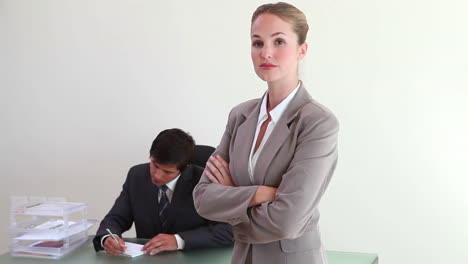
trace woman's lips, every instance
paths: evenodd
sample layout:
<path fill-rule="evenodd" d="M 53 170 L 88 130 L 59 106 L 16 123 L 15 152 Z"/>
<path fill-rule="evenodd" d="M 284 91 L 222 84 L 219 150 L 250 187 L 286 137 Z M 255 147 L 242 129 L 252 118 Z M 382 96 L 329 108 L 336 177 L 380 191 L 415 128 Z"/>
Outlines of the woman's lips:
<path fill-rule="evenodd" d="M 263 69 L 265 69 L 267 70 L 277 67 L 276 65 L 269 63 L 264 63 L 259 66 Z"/>

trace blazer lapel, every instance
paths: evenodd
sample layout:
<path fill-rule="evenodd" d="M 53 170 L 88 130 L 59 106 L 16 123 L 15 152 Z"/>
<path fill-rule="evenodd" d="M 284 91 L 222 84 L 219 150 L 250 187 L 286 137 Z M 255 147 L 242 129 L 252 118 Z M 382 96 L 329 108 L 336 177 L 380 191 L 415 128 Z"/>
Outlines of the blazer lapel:
<path fill-rule="evenodd" d="M 264 184 L 267 173 L 267 170 L 279 150 L 282 146 L 285 140 L 290 135 L 289 125 L 293 120 L 302 106 L 311 101 L 311 98 L 302 83 L 299 89 L 285 110 L 266 142 L 258 158 L 254 172 L 254 184 L 258 184 L 260 185 Z"/>
<path fill-rule="evenodd" d="M 250 178 L 248 170 L 249 162 L 249 157 L 252 144 L 255 134 L 261 102 L 263 100 L 259 100 L 257 104 L 250 113 L 244 113 L 246 120 L 238 127 L 237 131 L 237 135 L 235 137 L 230 160 L 236 160 L 236 166 L 231 166 L 234 164 L 230 162 L 230 170 L 233 175 L 237 176 L 232 178 L 237 186 L 247 186 L 251 185 Z"/>

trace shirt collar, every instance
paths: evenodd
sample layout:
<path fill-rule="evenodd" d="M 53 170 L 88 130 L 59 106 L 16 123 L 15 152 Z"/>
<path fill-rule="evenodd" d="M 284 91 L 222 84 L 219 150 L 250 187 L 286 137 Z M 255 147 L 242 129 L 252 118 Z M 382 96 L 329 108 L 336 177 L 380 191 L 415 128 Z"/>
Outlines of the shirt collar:
<path fill-rule="evenodd" d="M 167 183 L 166 184 L 167 187 L 172 191 L 174 191 L 177 183 L 181 175 L 180 173 L 178 176 L 171 181 Z"/>
<path fill-rule="evenodd" d="M 293 98 L 301 84 L 300 80 L 296 88 L 284 99 L 273 109 L 270 111 L 270 115 L 272 119 L 272 122 L 276 123 L 280 118 L 283 113 L 286 109 L 288 105 Z M 263 98 L 260 109 L 259 115 L 258 122 L 262 122 L 267 119 L 267 108 L 266 104 L 268 95 L 267 91 L 265 95 Z"/>

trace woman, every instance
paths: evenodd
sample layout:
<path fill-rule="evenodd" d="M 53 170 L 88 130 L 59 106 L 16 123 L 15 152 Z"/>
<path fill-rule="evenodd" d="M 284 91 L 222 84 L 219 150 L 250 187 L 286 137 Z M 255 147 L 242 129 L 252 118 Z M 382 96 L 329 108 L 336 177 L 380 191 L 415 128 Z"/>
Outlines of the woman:
<path fill-rule="evenodd" d="M 278 263 L 327 263 L 325 251 L 321 241 L 318 226 L 319 215 L 318 205 L 334 171 L 337 159 L 337 144 L 338 122 L 330 111 L 312 99 L 298 77 L 298 63 L 306 55 L 308 46 L 305 41 L 308 27 L 304 14 L 292 5 L 284 3 L 261 5 L 253 14 L 251 28 L 251 56 L 257 75 L 268 84 L 268 90 L 262 98 L 242 103 L 231 110 L 226 130 L 218 147 L 207 163 L 207 169 L 193 192 L 196 209 L 200 215 L 209 219 L 230 223 L 233 227 L 235 244 L 231 263 L 273 264 Z"/>

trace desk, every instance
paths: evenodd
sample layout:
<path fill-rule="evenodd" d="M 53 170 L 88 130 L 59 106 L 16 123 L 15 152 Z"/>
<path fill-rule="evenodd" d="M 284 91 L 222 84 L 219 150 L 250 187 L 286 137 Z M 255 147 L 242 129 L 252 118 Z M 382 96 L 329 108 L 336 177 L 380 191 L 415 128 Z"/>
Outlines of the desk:
<path fill-rule="evenodd" d="M 153 256 L 145 255 L 133 258 L 118 256 L 116 257 L 108 255 L 104 252 L 96 253 L 90 240 L 82 247 L 59 260 L 37 259 L 33 258 L 13 257 L 8 253 L 0 255 L 0 263 L 5 264 L 44 264 L 48 263 L 57 264 L 110 264 L 131 263 L 146 264 L 144 263 L 175 264 L 230 264 L 232 248 L 200 249 L 192 250 L 184 252 L 180 251 L 167 252 L 163 252 Z M 376 254 L 353 253 L 332 251 L 327 251 L 329 264 L 378 264 L 378 258 Z M 125 239 L 132 242 L 143 243 L 147 240 Z"/>

